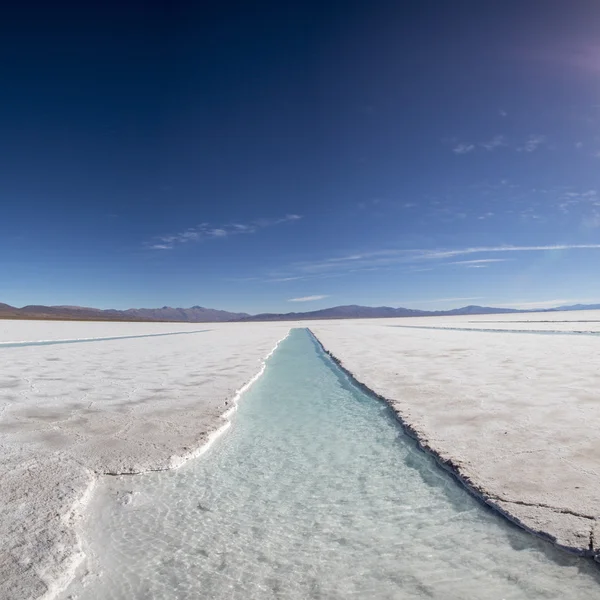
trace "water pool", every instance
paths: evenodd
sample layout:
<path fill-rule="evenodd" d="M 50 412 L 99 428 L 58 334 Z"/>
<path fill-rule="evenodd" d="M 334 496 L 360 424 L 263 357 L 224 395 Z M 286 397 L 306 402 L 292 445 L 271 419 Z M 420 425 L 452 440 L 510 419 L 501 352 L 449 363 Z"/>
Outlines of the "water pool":
<path fill-rule="evenodd" d="M 88 570 L 62 596 L 79 600 L 184 599 L 333 599 L 356 598 L 410 600 L 428 598 L 443 600 L 580 599 L 600 594 L 600 581 L 596 564 L 561 552 L 513 526 L 471 497 L 453 478 L 442 470 L 405 435 L 386 406 L 361 391 L 322 351 L 307 330 L 294 329 L 269 360 L 264 375 L 244 394 L 230 430 L 205 454 L 174 471 L 104 479 L 97 489 L 83 527 Z"/>

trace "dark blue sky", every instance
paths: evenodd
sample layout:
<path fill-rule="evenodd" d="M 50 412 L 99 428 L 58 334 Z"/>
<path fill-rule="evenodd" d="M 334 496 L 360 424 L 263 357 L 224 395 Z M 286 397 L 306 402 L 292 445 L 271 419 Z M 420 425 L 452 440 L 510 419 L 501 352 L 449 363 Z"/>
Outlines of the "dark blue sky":
<path fill-rule="evenodd" d="M 347 2 L 144 2 L 77 4 L 32 3 L 0 12 L 0 301 L 16 304 L 38 303 L 123 307 L 195 304 L 248 311 L 309 309 L 347 303 L 441 307 L 473 303 L 529 306 L 600 299 L 600 3 L 575 1 Z"/>

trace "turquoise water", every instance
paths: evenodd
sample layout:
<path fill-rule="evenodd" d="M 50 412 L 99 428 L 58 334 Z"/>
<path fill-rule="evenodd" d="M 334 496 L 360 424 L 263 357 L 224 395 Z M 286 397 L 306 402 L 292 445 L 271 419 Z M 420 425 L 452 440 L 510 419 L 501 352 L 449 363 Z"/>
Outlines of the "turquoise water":
<path fill-rule="evenodd" d="M 94 498 L 84 527 L 90 572 L 81 583 L 73 585 L 63 597 L 81 600 L 151 599 L 415 599 L 463 600 L 474 599 L 578 599 L 599 597 L 600 582 L 595 564 L 566 554 L 512 526 L 470 496 L 407 437 L 383 404 L 361 392 L 324 354 L 306 330 L 293 330 L 268 362 L 265 373 L 242 398 L 231 429 L 205 454 L 176 471 L 105 479 Z"/>

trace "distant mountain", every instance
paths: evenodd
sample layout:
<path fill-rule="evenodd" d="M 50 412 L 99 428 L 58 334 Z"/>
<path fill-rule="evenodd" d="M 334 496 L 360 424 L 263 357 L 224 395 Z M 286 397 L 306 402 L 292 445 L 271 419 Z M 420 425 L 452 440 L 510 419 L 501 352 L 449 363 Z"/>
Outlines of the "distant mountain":
<path fill-rule="evenodd" d="M 148 309 L 144 308 L 123 310 L 109 309 L 104 310 L 95 308 L 74 306 L 54 306 L 30 305 L 20 308 L 0 303 L 0 318 L 27 319 L 88 320 L 133 321 L 203 322 L 217 322 L 236 321 L 248 316 L 248 313 L 237 313 L 195 306 L 188 308 L 177 308 L 165 307 L 154 309 Z"/>
<path fill-rule="evenodd" d="M 247 321 L 269 321 L 292 320 L 329 319 L 383 318 L 419 316 L 424 316 L 431 314 L 425 311 L 402 308 L 383 307 L 369 307 L 354 305 L 347 305 L 345 306 L 338 306 L 330 308 L 307 312 L 295 312 L 282 314 L 272 313 L 265 313 L 246 317 L 240 320 Z"/>
<path fill-rule="evenodd" d="M 574 304 L 576 305 L 561 306 L 551 310 L 560 311 L 569 311 L 590 310 L 600 310 L 600 304 L 592 304 L 588 305 L 582 304 Z"/>
<path fill-rule="evenodd" d="M 498 308 L 475 306 L 471 306 L 445 311 L 426 311 L 414 309 L 385 307 L 370 307 L 354 305 L 340 306 L 310 312 L 277 314 L 267 313 L 246 317 L 240 320 L 247 321 L 270 321 L 293 320 L 328 319 L 388 318 L 401 317 L 437 316 L 461 315 L 492 314 L 520 312 L 516 309 Z"/>
<path fill-rule="evenodd" d="M 600 304 L 588 305 L 579 304 L 548 309 L 526 310 L 507 308 L 484 307 L 472 305 L 445 311 L 425 311 L 400 307 L 396 308 L 384 306 L 372 307 L 353 305 L 338 306 L 309 312 L 267 313 L 252 315 L 245 313 L 237 313 L 197 306 L 186 308 L 174 308 L 166 306 L 159 308 L 145 308 L 121 310 L 73 306 L 54 306 L 30 305 L 20 308 L 0 303 L 0 319 L 45 319 L 70 320 L 144 321 L 189 322 L 194 323 L 209 322 L 260 321 L 285 321 L 331 319 L 351 319 L 467 315 L 476 315 L 583 310 L 600 310 Z"/>
<path fill-rule="evenodd" d="M 0 303 L 0 318 L 10 318 L 17 317 L 19 309 L 4 303 Z"/>
<path fill-rule="evenodd" d="M 493 314 L 506 314 L 511 313 L 528 312 L 519 309 L 505 308 L 485 307 L 474 305 L 470 305 L 465 307 L 444 311 L 435 311 L 434 314 L 445 316 L 456 315 L 470 315 Z"/>
<path fill-rule="evenodd" d="M 199 322 L 217 322 L 236 321 L 249 316 L 247 313 L 236 313 L 197 306 L 193 306 L 190 308 L 173 308 L 166 306 L 156 309 L 130 309 L 119 312 L 145 320 L 168 321 Z"/>

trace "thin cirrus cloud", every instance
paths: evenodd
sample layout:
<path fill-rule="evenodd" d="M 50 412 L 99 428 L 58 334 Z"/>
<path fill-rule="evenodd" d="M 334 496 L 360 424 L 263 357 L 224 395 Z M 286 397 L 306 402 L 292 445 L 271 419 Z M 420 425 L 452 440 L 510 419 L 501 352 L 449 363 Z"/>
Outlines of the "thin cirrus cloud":
<path fill-rule="evenodd" d="M 456 154 L 462 155 L 463 154 L 467 154 L 476 151 L 479 147 L 489 152 L 493 151 L 498 148 L 508 145 L 504 135 L 495 135 L 489 140 L 478 143 L 462 142 L 453 147 L 452 151 Z"/>
<path fill-rule="evenodd" d="M 510 259 L 506 257 L 477 258 L 464 260 L 449 260 L 474 255 L 542 252 L 583 250 L 600 250 L 600 244 L 555 244 L 553 245 L 521 246 L 483 246 L 454 249 L 391 249 L 360 253 L 339 257 L 335 257 L 313 262 L 294 263 L 288 267 L 288 272 L 280 275 L 280 281 L 296 277 L 331 276 L 365 270 L 383 269 L 403 264 L 416 266 L 433 264 L 436 268 L 452 265 L 461 265 L 466 267 L 479 268 Z"/>
<path fill-rule="evenodd" d="M 264 280 L 270 282 L 285 282 L 298 280 L 305 279 L 305 277 L 301 276 L 292 276 L 288 277 L 277 277 L 269 279 Z"/>
<path fill-rule="evenodd" d="M 486 268 L 493 264 L 508 261 L 512 259 L 504 258 L 491 258 L 487 259 L 464 260 L 445 262 L 440 263 L 435 267 L 438 268 L 458 265 L 459 267 L 472 268 Z M 412 269 L 411 271 L 431 270 L 433 268 L 427 268 L 425 269 Z"/>
<path fill-rule="evenodd" d="M 310 295 L 312 296 L 307 296 L 295 298 L 288 299 L 288 302 L 308 302 L 321 300 L 330 297 L 327 295 Z"/>
<path fill-rule="evenodd" d="M 520 152 L 532 153 L 542 146 L 546 145 L 548 141 L 547 136 L 539 134 L 530 134 L 521 144 L 510 144 L 504 135 L 496 135 L 486 141 L 476 143 L 468 142 L 460 142 L 451 149 L 455 154 L 460 155 L 467 154 L 481 150 L 492 152 L 497 149 L 505 147 Z"/>
<path fill-rule="evenodd" d="M 492 151 L 500 147 L 507 145 L 505 137 L 502 135 L 496 135 L 488 141 L 478 144 L 483 148 L 488 151 Z"/>
<path fill-rule="evenodd" d="M 413 251 L 419 253 L 415 256 L 420 259 L 431 259 L 448 258 L 457 256 L 481 253 L 514 252 L 529 252 L 552 251 L 584 250 L 587 249 L 600 249 L 600 244 L 557 244 L 553 245 L 523 246 L 503 246 L 481 247 L 474 247 L 451 250 L 435 250 Z"/>
<path fill-rule="evenodd" d="M 484 266 L 491 263 L 505 262 L 510 259 L 502 258 L 491 258 L 487 259 L 479 259 L 471 260 L 453 261 L 444 264 L 453 265 L 460 265 L 473 267 L 476 266 Z"/>
<path fill-rule="evenodd" d="M 597 189 L 589 189 L 581 192 L 577 191 L 568 191 L 563 193 L 559 198 L 558 207 L 563 214 L 568 214 L 574 208 L 595 208 L 600 207 L 600 196 Z"/>
<path fill-rule="evenodd" d="M 529 137 L 522 146 L 518 147 L 517 150 L 518 151 L 531 153 L 538 149 L 541 145 L 545 144 L 547 140 L 546 136 L 542 135 L 533 134 L 529 136 Z"/>
<path fill-rule="evenodd" d="M 155 250 L 169 250 L 179 245 L 204 240 L 220 238 L 222 239 L 233 235 L 246 234 L 251 234 L 265 228 L 288 222 L 296 221 L 302 218 L 299 214 L 288 214 L 283 217 L 275 218 L 261 218 L 245 223 L 232 223 L 216 227 L 208 223 L 204 223 L 179 233 L 160 236 L 156 237 L 153 242 L 147 245 L 148 248 Z"/>
<path fill-rule="evenodd" d="M 464 143 L 460 143 L 453 148 L 453 153 L 462 155 L 463 154 L 467 154 L 475 150 L 475 146 L 474 144 Z"/>

